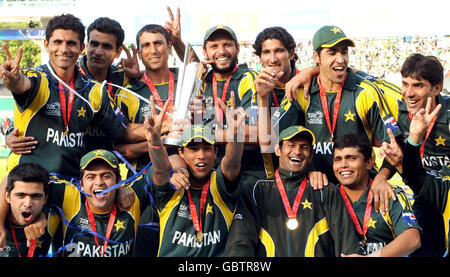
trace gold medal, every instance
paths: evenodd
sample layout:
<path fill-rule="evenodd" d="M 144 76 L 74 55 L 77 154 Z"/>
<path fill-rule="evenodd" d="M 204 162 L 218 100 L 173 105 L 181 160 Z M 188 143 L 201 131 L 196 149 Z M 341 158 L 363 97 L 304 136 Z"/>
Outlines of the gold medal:
<path fill-rule="evenodd" d="M 365 235 L 363 235 L 363 237 L 361 241 L 362 246 L 365 247 L 367 243 L 367 239 Z"/>
<path fill-rule="evenodd" d="M 331 135 L 330 140 L 330 142 L 333 142 L 334 137 L 332 133 Z"/>
<path fill-rule="evenodd" d="M 289 219 L 287 222 L 287 226 L 289 230 L 294 230 L 298 227 L 298 223 L 297 219 Z"/>
<path fill-rule="evenodd" d="M 69 130 L 68 126 L 66 126 L 63 134 L 64 136 L 68 136 L 69 134 Z"/>
<path fill-rule="evenodd" d="M 196 239 L 198 242 L 202 242 L 203 238 L 203 233 L 201 231 L 197 231 L 196 235 Z"/>

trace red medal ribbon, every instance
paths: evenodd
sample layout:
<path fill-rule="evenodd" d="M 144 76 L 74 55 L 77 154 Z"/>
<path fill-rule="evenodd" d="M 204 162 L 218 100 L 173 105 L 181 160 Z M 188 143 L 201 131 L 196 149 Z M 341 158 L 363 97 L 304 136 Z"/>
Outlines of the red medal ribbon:
<path fill-rule="evenodd" d="M 279 107 L 280 106 L 275 93 L 273 89 L 272 92 L 274 105 L 275 107 Z M 301 71 L 298 69 L 296 69 L 296 74 L 294 75 L 296 75 Z"/>
<path fill-rule="evenodd" d="M 16 246 L 19 258 L 20 257 L 22 257 L 20 253 L 20 252 L 17 240 L 16 234 L 14 228 L 12 224 L 11 213 L 8 218 L 9 220 L 10 227 L 14 242 Z M 28 252 L 27 257 L 33 257 L 36 245 L 36 240 L 32 240 L 31 246 L 29 248 Z"/>
<path fill-rule="evenodd" d="M 321 102 L 323 109 L 328 128 L 331 134 L 331 138 L 333 138 L 333 136 L 336 125 L 342 94 L 342 90 L 346 80 L 347 76 L 347 73 L 346 75 L 343 82 L 342 82 L 338 92 L 334 103 L 333 116 L 333 125 L 331 126 L 330 114 L 329 112 L 327 98 L 325 90 L 320 81 L 320 74 L 318 77 L 318 81 L 320 93 Z"/>
<path fill-rule="evenodd" d="M 369 203 L 369 192 L 368 194 L 367 201 L 364 218 L 363 225 L 363 229 L 362 229 L 356 214 L 344 189 L 344 187 L 341 183 L 340 190 L 340 192 L 344 200 L 347 209 L 354 224 L 356 228 L 358 233 L 363 236 L 365 236 L 368 230 L 369 223 L 371 215 L 372 207 L 372 203 Z M 369 190 L 370 191 L 372 184 L 373 179 L 370 179 Z"/>
<path fill-rule="evenodd" d="M 217 119 L 218 123 L 223 121 L 223 112 L 220 107 L 218 101 L 218 87 L 216 77 L 214 73 L 212 78 L 213 84 L 213 89 L 214 105 Z M 222 95 L 221 99 L 224 104 L 225 102 L 227 93 L 230 82 L 233 74 L 237 71 L 238 67 L 238 65 L 235 66 L 235 67 L 228 78 L 225 83 L 222 91 Z"/>
<path fill-rule="evenodd" d="M 200 203 L 200 210 L 198 215 L 197 212 L 194 202 L 193 202 L 190 190 L 186 191 L 188 196 L 189 204 L 192 218 L 194 226 L 194 228 L 197 232 L 201 232 L 202 230 L 202 226 L 201 217 L 204 205 L 206 201 L 207 193 L 209 189 L 210 184 L 210 180 L 208 180 L 208 182 L 203 186 L 201 194 Z M 200 218 L 199 216 L 200 213 Z"/>
<path fill-rule="evenodd" d="M 433 118 L 429 126 L 428 126 L 426 134 L 425 139 L 422 143 L 420 149 L 420 154 L 421 158 L 423 158 L 424 152 L 425 143 L 428 138 L 429 134 L 430 134 L 432 129 L 433 129 L 437 116 Z M 411 113 L 408 114 L 410 119 L 411 121 L 413 117 Z"/>
<path fill-rule="evenodd" d="M 103 256 L 105 252 L 108 242 L 109 239 L 111 235 L 117 212 L 116 206 L 114 203 L 113 209 L 110 215 L 109 219 L 106 233 L 105 237 L 106 239 L 104 242 L 103 248 L 101 254 Z M 91 228 L 93 232 L 97 233 L 95 221 L 93 213 L 90 208 L 87 201 L 86 199 L 85 204 Z M 96 242 L 97 246 L 99 246 L 98 238 L 94 234 L 94 238 Z"/>
<path fill-rule="evenodd" d="M 144 77 L 144 79 L 152 94 L 158 106 L 162 109 L 164 105 L 164 104 L 158 92 L 150 78 L 148 77 L 147 72 L 145 72 Z M 171 106 L 173 105 L 174 97 L 174 76 L 173 72 L 169 71 L 169 93 L 167 101 L 172 101 L 170 102 L 168 110 L 170 111 Z M 167 115 L 166 116 L 165 114 L 164 119 L 166 119 Z"/>
<path fill-rule="evenodd" d="M 287 214 L 289 219 L 296 219 L 297 212 L 299 207 L 302 196 L 306 187 L 307 182 L 307 178 L 305 177 L 302 182 L 299 188 L 296 196 L 294 202 L 293 207 L 291 208 L 287 195 L 280 176 L 279 173 L 278 169 L 275 171 L 276 183 L 279 191 Z"/>
<path fill-rule="evenodd" d="M 65 133 L 67 131 L 68 133 L 68 128 L 74 100 L 74 93 L 70 91 L 68 91 L 68 97 L 69 95 L 67 107 L 66 109 L 65 90 L 61 83 L 58 84 L 59 88 L 60 107 L 62 115 L 65 129 Z M 73 74 L 72 79 L 70 83 L 70 87 L 74 90 L 75 90 L 75 74 Z"/>

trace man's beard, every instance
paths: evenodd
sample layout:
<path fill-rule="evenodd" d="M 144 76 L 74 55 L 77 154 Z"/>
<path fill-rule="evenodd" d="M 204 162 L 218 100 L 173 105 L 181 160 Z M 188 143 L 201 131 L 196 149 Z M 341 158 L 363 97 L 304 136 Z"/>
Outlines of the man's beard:
<path fill-rule="evenodd" d="M 238 61 L 236 56 L 231 61 L 230 65 L 228 67 L 224 68 L 217 68 L 216 64 L 214 63 L 211 64 L 214 71 L 214 72 L 222 74 L 227 73 L 229 73 L 233 71 Z"/>

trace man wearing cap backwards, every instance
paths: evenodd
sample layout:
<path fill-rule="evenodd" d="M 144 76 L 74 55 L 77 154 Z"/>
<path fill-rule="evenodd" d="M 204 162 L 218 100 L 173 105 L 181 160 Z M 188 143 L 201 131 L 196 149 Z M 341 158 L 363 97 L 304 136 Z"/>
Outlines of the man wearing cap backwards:
<path fill-rule="evenodd" d="M 216 141 L 212 131 L 209 127 L 196 124 L 184 129 L 182 137 L 182 147 L 178 152 L 186 163 L 189 176 L 187 182 L 191 185 L 188 188 L 177 190 L 169 183 L 170 167 L 166 150 L 161 141 L 162 115 L 146 118 L 145 124 L 149 149 L 149 154 L 153 164 L 153 171 L 150 172 L 149 179 L 153 181 L 153 185 L 151 189 L 160 218 L 160 239 L 158 256 L 200 257 L 223 256 L 228 231 L 233 218 L 241 180 L 240 170 L 243 147 L 243 134 L 245 114 L 241 107 L 234 109 L 234 103 L 231 103 L 231 109 L 227 109 L 223 104 L 222 108 L 226 111 L 225 115 L 230 126 L 226 135 L 230 138 L 227 143 L 224 156 L 217 169 L 213 170 L 217 156 Z"/>
<path fill-rule="evenodd" d="M 334 183 L 337 181 L 332 170 L 332 148 L 334 139 L 347 133 L 363 133 L 375 145 L 377 139 L 381 141 L 389 141 L 384 120 L 393 119 L 386 107 L 384 98 L 378 88 L 355 73 L 348 67 L 349 60 L 348 47 L 356 45 L 351 39 L 347 38 L 342 30 L 335 26 L 324 26 L 317 31 L 313 37 L 314 59 L 319 68 L 320 73 L 312 78 L 310 91 L 308 99 L 303 98 L 303 88 L 297 91 L 297 101 L 289 101 L 286 97 L 282 102 L 280 110 L 279 129 L 281 130 L 293 124 L 303 124 L 313 132 L 317 139 L 315 146 L 314 168 L 319 169 L 326 174 L 328 179 Z"/>
<path fill-rule="evenodd" d="M 410 203 L 406 196 L 405 192 L 399 187 L 395 187 L 394 190 L 399 201 L 391 201 L 388 212 L 383 215 L 380 213 L 376 213 L 372 203 L 367 201 L 370 187 L 371 188 L 373 179 L 369 177 L 369 170 L 373 167 L 374 160 L 371 155 L 372 153 L 372 147 L 369 140 L 365 137 L 359 134 L 347 134 L 336 139 L 333 149 L 333 169 L 336 176 L 339 181 L 339 190 L 354 224 L 356 230 L 360 236 L 361 244 L 365 251 L 365 254 L 374 257 L 404 257 L 409 255 L 416 249 L 420 247 L 420 227 L 415 217 Z"/>
<path fill-rule="evenodd" d="M 253 189 L 252 201 L 246 203 L 246 217 L 242 218 L 236 216 L 233 222 L 242 221 L 240 233 L 236 232 L 234 235 L 243 236 L 239 244 L 226 243 L 226 256 L 310 257 L 326 256 L 333 257 L 339 257 L 342 253 L 347 254 L 362 253 L 356 235 L 342 199 L 336 186 L 330 185 L 320 190 L 314 190 L 310 185 L 307 177 L 313 156 L 313 151 L 312 147 L 315 141 L 314 134 L 309 130 L 301 126 L 291 126 L 280 133 L 279 142 L 275 147 L 275 153 L 279 158 L 279 166 L 275 173 L 275 179 L 265 180 L 260 180 L 254 184 Z M 253 217 L 248 221 L 249 214 Z"/>

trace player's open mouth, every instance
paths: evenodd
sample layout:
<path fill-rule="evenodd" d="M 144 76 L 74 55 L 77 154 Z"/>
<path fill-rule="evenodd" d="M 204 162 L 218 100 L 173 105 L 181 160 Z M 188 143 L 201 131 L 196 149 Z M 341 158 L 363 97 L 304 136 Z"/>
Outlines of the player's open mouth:
<path fill-rule="evenodd" d="M 335 72 L 336 71 L 340 73 L 343 73 L 345 71 L 345 67 L 344 66 L 340 66 L 338 67 L 334 67 L 332 68 Z"/>
<path fill-rule="evenodd" d="M 206 167 L 206 163 L 197 163 L 195 166 L 199 168 L 201 168 Z"/>
<path fill-rule="evenodd" d="M 30 221 L 32 218 L 32 213 L 30 212 L 22 212 L 21 214 L 24 220 L 26 221 Z"/>
<path fill-rule="evenodd" d="M 98 189 L 93 191 L 93 196 L 97 199 L 102 199 L 106 197 L 106 193 L 104 194 L 100 194 L 104 191 L 102 190 Z"/>
<path fill-rule="evenodd" d="M 294 163 L 297 164 L 301 164 L 303 160 L 299 158 L 294 157 L 290 157 L 289 160 Z"/>
<path fill-rule="evenodd" d="M 351 175 L 352 175 L 353 171 L 343 171 L 339 173 L 342 177 L 347 177 Z"/>

